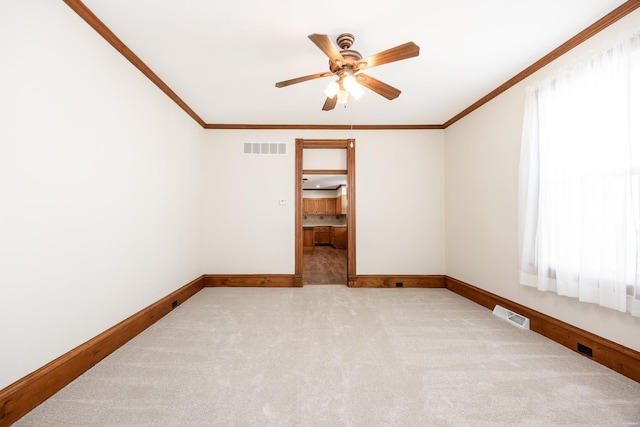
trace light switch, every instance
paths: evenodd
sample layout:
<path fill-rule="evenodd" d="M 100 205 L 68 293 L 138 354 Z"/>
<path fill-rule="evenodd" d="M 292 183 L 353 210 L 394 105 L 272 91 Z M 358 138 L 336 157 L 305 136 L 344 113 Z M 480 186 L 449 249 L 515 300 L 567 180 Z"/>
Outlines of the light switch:
<path fill-rule="evenodd" d="M 279 199 L 279 205 L 283 206 L 287 205 L 288 202 L 287 199 Z"/>

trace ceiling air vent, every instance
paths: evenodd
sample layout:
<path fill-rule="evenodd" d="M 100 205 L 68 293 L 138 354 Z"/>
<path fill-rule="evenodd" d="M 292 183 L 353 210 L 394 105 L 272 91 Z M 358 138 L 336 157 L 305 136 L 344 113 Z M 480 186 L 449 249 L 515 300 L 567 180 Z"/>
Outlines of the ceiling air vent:
<path fill-rule="evenodd" d="M 242 147 L 242 151 L 244 155 L 270 155 L 268 156 L 277 155 L 287 155 L 287 143 L 266 143 L 248 142 L 244 142 Z"/>

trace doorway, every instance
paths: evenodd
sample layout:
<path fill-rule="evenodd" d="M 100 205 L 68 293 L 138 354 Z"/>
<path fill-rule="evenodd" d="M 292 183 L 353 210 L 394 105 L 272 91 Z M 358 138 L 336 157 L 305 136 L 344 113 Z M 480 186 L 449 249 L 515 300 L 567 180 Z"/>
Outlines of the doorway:
<path fill-rule="evenodd" d="M 333 150 L 333 155 L 339 157 L 333 162 L 343 169 L 327 171 L 315 169 L 319 164 L 326 166 L 326 160 L 312 164 L 306 163 L 308 157 L 319 152 L 304 150 L 303 199 L 303 286 L 308 285 L 340 284 L 345 286 L 348 280 L 347 269 L 347 181 L 345 155 L 345 149 Z"/>
<path fill-rule="evenodd" d="M 346 193 L 344 201 L 344 210 L 340 213 L 346 215 L 346 249 L 342 252 L 346 251 L 346 276 L 339 283 L 345 283 L 349 286 L 354 285 L 356 276 L 355 215 L 355 139 L 326 140 L 296 139 L 296 166 L 295 231 L 295 267 L 296 285 L 301 286 L 306 283 L 304 279 L 305 265 L 305 254 L 304 247 L 309 245 L 309 239 L 312 239 L 312 249 L 315 249 L 315 238 L 309 237 L 310 227 L 304 225 L 303 176 L 320 175 L 342 175 L 346 177 Z M 303 154 L 305 149 L 344 149 L 346 156 L 346 170 L 324 169 L 307 170 L 303 169 Z M 321 281 L 335 281 L 332 276 L 331 257 L 335 257 L 338 251 L 332 253 L 328 247 L 323 247 L 321 240 L 318 249 L 318 255 L 315 259 L 319 263 L 328 262 L 327 268 L 321 273 L 326 273 L 326 279 L 319 277 Z M 332 231 L 319 228 L 318 233 L 331 233 Z M 325 239 L 322 235 L 318 235 L 318 239 Z M 307 252 L 306 261 L 310 259 Z M 340 263 L 339 259 L 334 261 Z M 317 278 L 312 280 L 317 282 Z"/>

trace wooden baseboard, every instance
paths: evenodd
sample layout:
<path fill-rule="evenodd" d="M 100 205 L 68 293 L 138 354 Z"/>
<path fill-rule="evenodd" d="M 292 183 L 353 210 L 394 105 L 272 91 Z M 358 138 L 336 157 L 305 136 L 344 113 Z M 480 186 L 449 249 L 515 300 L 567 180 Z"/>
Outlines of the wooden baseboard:
<path fill-rule="evenodd" d="M 178 306 L 203 288 L 204 278 L 200 277 L 93 338 L 5 388 L 0 391 L 0 426 L 9 426 L 89 369 Z"/>
<path fill-rule="evenodd" d="M 640 383 L 640 352 L 634 350 L 608 340 L 599 336 L 566 323 L 527 307 L 501 297 L 456 279 L 446 276 L 445 281 L 446 288 L 491 310 L 498 304 L 514 312 L 522 315 L 530 319 L 530 329 L 554 341 L 617 372 Z M 592 357 L 588 356 L 578 350 L 578 343 L 592 349 Z"/>
<path fill-rule="evenodd" d="M 440 275 L 359 275 L 349 279 L 349 287 L 368 288 L 395 288 L 399 287 L 408 288 L 445 288 L 444 276 Z"/>
<path fill-rule="evenodd" d="M 298 287 L 302 286 L 302 277 L 294 275 L 238 275 L 208 274 L 204 276 L 204 287 Z M 348 286 L 352 287 L 371 288 L 395 288 L 397 283 L 401 283 L 402 287 L 425 288 L 445 288 L 444 276 L 440 275 L 359 275 L 357 276 L 349 277 Z"/>
<path fill-rule="evenodd" d="M 208 274 L 204 276 L 204 287 L 298 287 L 302 286 L 302 277 L 294 275 L 251 275 L 253 274 L 236 275 Z"/>

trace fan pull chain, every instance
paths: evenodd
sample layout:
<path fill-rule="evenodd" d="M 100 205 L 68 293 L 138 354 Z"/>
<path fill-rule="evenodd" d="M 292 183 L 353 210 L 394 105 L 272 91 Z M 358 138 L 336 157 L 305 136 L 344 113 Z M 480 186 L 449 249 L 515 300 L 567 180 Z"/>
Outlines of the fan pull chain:
<path fill-rule="evenodd" d="M 353 111 L 352 107 L 349 111 L 350 121 L 350 138 L 353 139 Z M 346 105 L 345 106 L 346 108 Z"/>

